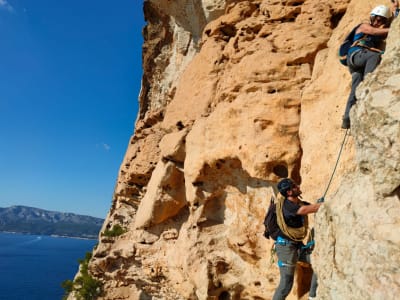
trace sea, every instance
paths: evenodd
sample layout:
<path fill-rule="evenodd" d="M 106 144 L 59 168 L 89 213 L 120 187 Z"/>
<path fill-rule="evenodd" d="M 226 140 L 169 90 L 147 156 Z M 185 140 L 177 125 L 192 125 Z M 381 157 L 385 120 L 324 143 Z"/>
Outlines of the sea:
<path fill-rule="evenodd" d="M 97 240 L 31 235 L 4 233 L 0 233 L 0 300 L 62 300 L 64 293 L 61 283 L 66 280 L 72 280 L 77 272 L 79 265 L 78 259 L 84 259 L 86 252 L 91 252 L 97 243 Z"/>

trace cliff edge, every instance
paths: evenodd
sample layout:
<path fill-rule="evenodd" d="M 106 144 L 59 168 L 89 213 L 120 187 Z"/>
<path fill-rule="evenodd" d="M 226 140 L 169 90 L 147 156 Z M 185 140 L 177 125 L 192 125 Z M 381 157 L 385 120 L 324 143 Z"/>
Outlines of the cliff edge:
<path fill-rule="evenodd" d="M 242 1 L 222 0 L 146 0 L 143 6 L 147 24 L 144 30 L 142 90 L 139 96 L 140 107 L 134 132 L 121 166 L 111 208 L 102 230 L 110 230 L 117 225 L 125 229 L 125 233 L 116 237 L 101 237 L 88 267 L 95 278 L 103 282 L 105 299 L 270 299 L 279 280 L 277 265 L 271 263 L 271 241 L 263 238 L 263 220 L 270 198 L 276 194 L 275 185 L 280 178 L 288 176 L 302 184 L 304 198 L 311 202 L 322 196 L 332 173 L 344 133 L 340 127 L 351 79 L 348 70 L 338 63 L 337 47 L 348 32 L 369 15 L 370 9 L 382 2 L 359 0 L 253 0 Z M 392 25 L 382 63 L 374 73 L 368 76 L 358 90 L 359 101 L 351 113 L 352 126 L 324 205 L 315 217 L 316 243 L 313 265 L 319 277 L 318 296 L 322 299 L 396 299 L 400 292 L 400 235 L 397 229 L 400 222 L 400 183 L 399 162 L 400 118 L 399 95 L 400 35 L 398 19 Z M 304 298 L 295 287 L 290 299 Z"/>

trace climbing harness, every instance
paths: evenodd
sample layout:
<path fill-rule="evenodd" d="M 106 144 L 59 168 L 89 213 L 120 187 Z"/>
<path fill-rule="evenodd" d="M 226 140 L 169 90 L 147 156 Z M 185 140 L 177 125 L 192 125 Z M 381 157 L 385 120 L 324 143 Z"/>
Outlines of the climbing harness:
<path fill-rule="evenodd" d="M 282 262 L 284 261 L 278 260 L 278 266 L 280 267 L 295 268 L 296 265 L 287 263 Z"/>
<path fill-rule="evenodd" d="M 346 137 L 347 139 L 348 131 L 350 129 L 346 129 L 345 133 L 340 149 L 332 174 L 329 181 L 322 198 L 320 199 L 324 199 L 328 191 L 332 181 L 338 165 L 341 155 L 345 143 Z M 321 202 L 323 202 L 322 200 Z"/>
<path fill-rule="evenodd" d="M 307 244 L 302 246 L 301 249 L 302 250 L 308 250 L 313 247 L 315 246 L 315 241 L 313 238 L 312 240 L 307 243 Z"/>

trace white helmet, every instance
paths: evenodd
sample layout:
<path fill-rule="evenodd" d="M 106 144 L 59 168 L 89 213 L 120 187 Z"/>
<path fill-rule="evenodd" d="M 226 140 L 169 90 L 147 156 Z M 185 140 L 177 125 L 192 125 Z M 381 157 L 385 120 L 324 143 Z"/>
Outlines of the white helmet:
<path fill-rule="evenodd" d="M 389 8 L 387 6 L 383 5 L 379 5 L 372 10 L 370 14 L 372 16 L 380 16 L 385 18 L 388 19 L 391 17 L 391 13 Z"/>

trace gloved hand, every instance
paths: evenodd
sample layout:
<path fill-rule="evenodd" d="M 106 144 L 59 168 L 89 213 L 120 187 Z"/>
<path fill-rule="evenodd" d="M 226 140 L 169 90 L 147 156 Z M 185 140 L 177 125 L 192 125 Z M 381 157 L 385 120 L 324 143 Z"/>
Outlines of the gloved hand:
<path fill-rule="evenodd" d="M 318 199 L 317 202 L 318 203 L 323 203 L 325 201 L 324 197 L 322 197 Z"/>

